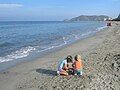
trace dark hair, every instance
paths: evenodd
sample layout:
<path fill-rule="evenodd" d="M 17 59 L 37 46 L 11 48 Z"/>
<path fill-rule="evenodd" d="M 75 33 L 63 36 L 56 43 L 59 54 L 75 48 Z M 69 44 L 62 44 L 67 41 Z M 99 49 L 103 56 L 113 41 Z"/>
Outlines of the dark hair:
<path fill-rule="evenodd" d="M 67 56 L 66 60 L 67 58 L 67 63 L 72 62 L 73 62 L 72 59 L 73 59 L 71 55 Z"/>
<path fill-rule="evenodd" d="M 76 60 L 77 60 L 77 55 L 73 58 Z"/>

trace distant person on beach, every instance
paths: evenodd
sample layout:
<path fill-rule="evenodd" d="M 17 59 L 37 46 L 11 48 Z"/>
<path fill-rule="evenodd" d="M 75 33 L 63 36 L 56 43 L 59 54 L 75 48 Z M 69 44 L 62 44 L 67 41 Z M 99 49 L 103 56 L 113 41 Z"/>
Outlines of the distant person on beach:
<path fill-rule="evenodd" d="M 82 76 L 83 72 L 82 69 L 83 71 L 83 66 L 82 62 L 81 57 L 80 55 L 76 55 L 74 59 L 75 59 L 74 63 L 73 64 L 74 71 L 74 75 Z"/>
<path fill-rule="evenodd" d="M 72 56 L 68 55 L 70 56 L 66 56 L 68 57 L 66 58 L 59 63 L 58 68 L 57 74 L 60 75 L 65 75 L 65 76 L 69 75 L 68 72 L 69 67 L 69 63 L 70 63 L 74 62 L 71 60 L 73 59 Z"/>
<path fill-rule="evenodd" d="M 107 26 L 111 26 L 111 21 L 107 21 Z"/>

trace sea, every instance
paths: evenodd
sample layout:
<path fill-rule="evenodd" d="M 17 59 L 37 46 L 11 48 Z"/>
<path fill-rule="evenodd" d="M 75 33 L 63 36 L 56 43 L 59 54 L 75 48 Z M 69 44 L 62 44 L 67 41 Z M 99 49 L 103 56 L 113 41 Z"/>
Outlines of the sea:
<path fill-rule="evenodd" d="M 88 21 L 72 22 L 54 21 L 1 21 L 0 24 L 0 71 L 2 71 L 15 65 L 26 60 L 35 60 L 35 58 L 37 58 L 51 51 L 68 45 L 77 41 L 88 37 L 92 35 L 106 27 L 106 26 L 105 22 L 99 21 Z"/>

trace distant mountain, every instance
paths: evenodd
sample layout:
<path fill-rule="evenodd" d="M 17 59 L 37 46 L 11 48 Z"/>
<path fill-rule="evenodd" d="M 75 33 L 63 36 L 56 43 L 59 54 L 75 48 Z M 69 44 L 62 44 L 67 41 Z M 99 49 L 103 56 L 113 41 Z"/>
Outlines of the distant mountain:
<path fill-rule="evenodd" d="M 119 16 L 116 18 L 112 20 L 114 21 L 120 21 L 120 13 Z"/>
<path fill-rule="evenodd" d="M 111 18 L 108 16 L 102 15 L 96 16 L 98 15 L 92 15 L 90 16 L 86 15 L 83 15 L 76 17 L 69 20 L 65 19 L 67 20 L 63 20 L 69 22 L 73 22 L 86 21 L 100 21 L 109 20 Z"/>

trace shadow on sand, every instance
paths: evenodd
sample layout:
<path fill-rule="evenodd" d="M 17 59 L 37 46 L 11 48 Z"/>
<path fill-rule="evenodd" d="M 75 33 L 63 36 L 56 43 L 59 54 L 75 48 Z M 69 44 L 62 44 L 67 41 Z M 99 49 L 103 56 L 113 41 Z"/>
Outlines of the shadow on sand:
<path fill-rule="evenodd" d="M 56 76 L 57 75 L 56 71 L 52 70 L 45 69 L 39 68 L 40 69 L 36 69 L 36 72 L 44 74 L 51 76 Z"/>

